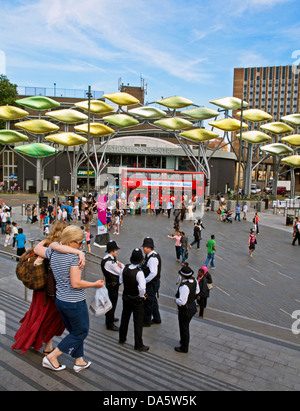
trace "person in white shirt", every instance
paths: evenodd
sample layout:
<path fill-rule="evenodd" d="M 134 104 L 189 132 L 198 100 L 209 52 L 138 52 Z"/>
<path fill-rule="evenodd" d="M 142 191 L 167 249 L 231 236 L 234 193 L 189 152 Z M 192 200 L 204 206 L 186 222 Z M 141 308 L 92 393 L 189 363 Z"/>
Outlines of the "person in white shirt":
<path fill-rule="evenodd" d="M 144 260 L 142 264 L 142 269 L 144 273 L 146 280 L 146 285 L 147 299 L 145 300 L 144 315 L 144 326 L 148 327 L 152 324 L 161 324 L 161 319 L 157 297 L 160 288 L 161 268 L 162 263 L 160 255 L 154 250 L 154 242 L 152 238 L 146 237 L 143 242 L 142 246 L 145 256 Z"/>
<path fill-rule="evenodd" d="M 122 313 L 119 337 L 119 343 L 123 345 L 126 341 L 129 321 L 132 313 L 133 313 L 134 327 L 134 337 L 135 343 L 134 348 L 141 352 L 145 352 L 149 350 L 149 346 L 144 345 L 142 336 L 144 316 L 144 304 L 146 289 L 146 281 L 141 266 L 143 259 L 143 252 L 138 248 L 133 250 L 130 260 L 131 264 L 127 264 L 122 271 L 120 275 L 120 284 L 124 283 L 123 302 L 123 309 Z"/>
<path fill-rule="evenodd" d="M 247 217 L 248 207 L 246 202 L 243 206 L 243 214 L 244 212 L 243 220 L 247 220 Z"/>
<path fill-rule="evenodd" d="M 170 218 L 172 207 L 173 209 L 173 204 L 170 200 L 167 204 L 167 210 L 168 218 Z"/>
<path fill-rule="evenodd" d="M 62 219 L 63 221 L 67 221 L 67 212 L 65 208 L 64 208 L 62 212 Z"/>
<path fill-rule="evenodd" d="M 119 248 L 115 241 L 108 241 L 107 246 L 106 253 L 101 262 L 101 268 L 106 281 L 106 285 L 111 303 L 112 303 L 112 309 L 105 314 L 106 318 L 106 326 L 108 330 L 115 331 L 119 331 L 119 328 L 113 323 L 119 321 L 115 317 L 115 312 L 118 300 L 119 284 L 119 278 L 124 265 L 117 260 L 117 256 Z"/>
<path fill-rule="evenodd" d="M 4 234 L 5 234 L 7 225 L 8 217 L 8 213 L 4 207 L 2 208 L 1 219 L 1 233 Z"/>

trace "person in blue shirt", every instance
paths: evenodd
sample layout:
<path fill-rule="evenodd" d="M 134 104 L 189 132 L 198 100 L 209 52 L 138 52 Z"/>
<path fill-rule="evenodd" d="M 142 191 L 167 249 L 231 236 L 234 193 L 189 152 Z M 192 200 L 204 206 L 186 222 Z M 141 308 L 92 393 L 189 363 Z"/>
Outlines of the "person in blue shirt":
<path fill-rule="evenodd" d="M 20 256 L 25 253 L 26 249 L 25 250 L 26 238 L 25 234 L 23 234 L 23 229 L 21 228 L 18 229 L 18 234 L 16 238 L 17 248 L 17 255 Z"/>
<path fill-rule="evenodd" d="M 238 217 L 238 221 L 242 221 L 240 219 L 241 208 L 239 203 L 236 207 L 235 212 L 236 210 L 235 221 L 237 220 Z"/>
<path fill-rule="evenodd" d="M 71 202 L 69 202 L 66 208 L 67 212 L 67 220 L 70 222 L 72 219 L 73 208 L 70 203 Z"/>

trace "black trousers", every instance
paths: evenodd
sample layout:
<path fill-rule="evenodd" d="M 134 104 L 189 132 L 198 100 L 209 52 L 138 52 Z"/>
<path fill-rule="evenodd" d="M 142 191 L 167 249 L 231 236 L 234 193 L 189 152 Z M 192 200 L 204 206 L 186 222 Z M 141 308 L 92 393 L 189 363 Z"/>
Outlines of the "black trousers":
<path fill-rule="evenodd" d="M 200 306 L 199 316 L 202 317 L 203 317 L 204 313 L 204 310 L 207 306 L 207 298 L 204 298 L 202 296 L 198 302 L 199 308 Z"/>
<path fill-rule="evenodd" d="M 188 352 L 190 337 L 189 325 L 194 315 L 197 311 L 195 302 L 194 301 L 191 305 L 190 303 L 187 310 L 185 307 L 179 307 L 178 312 L 179 327 L 180 335 L 180 346 L 182 350 L 183 351 L 187 353 Z"/>
<path fill-rule="evenodd" d="M 296 240 L 298 240 L 298 245 L 300 245 L 300 233 L 298 232 L 297 232 L 295 237 L 294 238 L 293 243 L 291 244 L 295 245 L 296 244 Z"/>
<path fill-rule="evenodd" d="M 119 342 L 125 342 L 127 337 L 128 328 L 130 317 L 133 312 L 134 330 L 134 339 L 135 343 L 134 348 L 138 349 L 143 347 L 143 341 L 142 337 L 144 316 L 144 304 L 143 299 L 139 298 L 137 299 L 133 299 L 128 296 L 123 294 L 123 308 L 120 327 L 119 332 Z"/>
<path fill-rule="evenodd" d="M 157 297 L 158 291 L 159 293 L 160 284 L 160 280 L 156 280 L 158 281 L 147 283 L 146 286 L 147 299 L 144 302 L 144 323 L 150 325 L 152 320 L 160 324 L 161 320 L 161 319 Z"/>
<path fill-rule="evenodd" d="M 115 312 L 118 300 L 119 284 L 113 286 L 107 285 L 107 288 L 110 300 L 112 304 L 112 307 L 110 311 L 109 311 L 105 314 L 106 318 L 106 327 L 108 328 L 112 328 L 114 324 Z"/>

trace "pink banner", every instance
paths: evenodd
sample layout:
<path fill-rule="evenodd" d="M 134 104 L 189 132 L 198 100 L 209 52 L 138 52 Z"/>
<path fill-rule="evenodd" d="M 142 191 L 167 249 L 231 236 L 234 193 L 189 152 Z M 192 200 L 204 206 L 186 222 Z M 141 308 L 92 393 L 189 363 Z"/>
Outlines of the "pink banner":
<path fill-rule="evenodd" d="M 98 196 L 97 203 L 98 201 L 98 235 L 101 234 L 107 233 L 107 197 L 106 195 L 104 196 Z"/>

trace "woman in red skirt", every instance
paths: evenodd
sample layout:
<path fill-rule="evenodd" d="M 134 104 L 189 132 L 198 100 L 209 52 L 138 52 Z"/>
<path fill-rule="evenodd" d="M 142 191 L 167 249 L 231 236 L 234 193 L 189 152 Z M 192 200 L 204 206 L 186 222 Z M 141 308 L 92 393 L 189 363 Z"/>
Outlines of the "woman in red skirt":
<path fill-rule="evenodd" d="M 39 352 L 44 343 L 45 345 L 43 353 L 47 355 L 49 353 L 53 351 L 52 340 L 53 336 L 61 336 L 65 330 L 65 326 L 55 304 L 55 297 L 49 297 L 45 289 L 41 291 L 34 291 L 31 304 L 29 311 L 25 314 L 24 318 L 20 321 L 21 325 L 14 338 L 16 342 L 13 344 L 12 349 L 21 350 L 22 354 L 32 347 Z M 60 242 L 60 238 L 63 230 L 68 224 L 63 221 L 57 221 L 52 228 L 50 234 L 42 243 L 46 248 L 53 242 Z"/>

